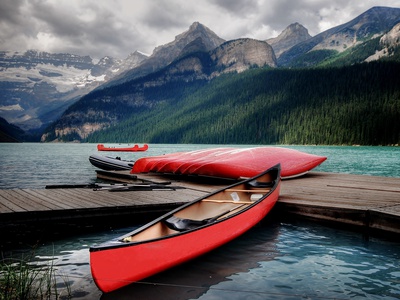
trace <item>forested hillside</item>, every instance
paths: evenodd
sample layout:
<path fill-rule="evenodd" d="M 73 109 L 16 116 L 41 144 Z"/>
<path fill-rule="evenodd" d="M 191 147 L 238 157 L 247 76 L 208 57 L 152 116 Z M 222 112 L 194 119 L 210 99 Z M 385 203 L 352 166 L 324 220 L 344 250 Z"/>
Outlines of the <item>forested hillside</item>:
<path fill-rule="evenodd" d="M 4 118 L 0 117 L 0 142 L 18 142 L 22 141 L 25 137 L 25 132 L 20 128 L 14 125 L 7 122 Z"/>
<path fill-rule="evenodd" d="M 170 87 L 168 97 L 151 109 L 132 112 L 129 118 L 106 130 L 95 132 L 87 138 L 87 142 L 118 142 L 179 143 L 298 144 L 336 144 L 389 145 L 400 144 L 400 64 L 393 62 L 372 62 L 337 68 L 299 69 L 255 69 L 239 74 L 224 75 L 209 82 L 192 89 L 185 86 Z M 158 93 L 155 88 L 152 93 Z M 177 93 L 175 97 L 170 93 Z"/>

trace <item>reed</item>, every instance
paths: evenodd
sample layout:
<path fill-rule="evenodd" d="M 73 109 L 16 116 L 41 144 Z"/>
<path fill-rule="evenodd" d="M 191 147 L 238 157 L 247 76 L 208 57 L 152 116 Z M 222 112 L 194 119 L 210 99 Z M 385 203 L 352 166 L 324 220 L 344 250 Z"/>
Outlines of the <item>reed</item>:
<path fill-rule="evenodd" d="M 67 276 L 58 274 L 53 259 L 46 263 L 35 261 L 31 259 L 26 259 L 22 257 L 22 259 L 4 258 L 0 261 L 0 300 L 34 299 L 71 299 L 71 291 L 68 283 Z"/>

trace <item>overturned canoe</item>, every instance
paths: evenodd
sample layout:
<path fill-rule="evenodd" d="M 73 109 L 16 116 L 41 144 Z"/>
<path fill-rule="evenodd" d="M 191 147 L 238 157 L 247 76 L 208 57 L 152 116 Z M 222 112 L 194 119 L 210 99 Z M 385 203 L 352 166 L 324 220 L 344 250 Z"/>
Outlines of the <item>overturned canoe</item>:
<path fill-rule="evenodd" d="M 210 251 L 228 242 L 242 234 L 251 228 L 264 218 L 277 202 L 280 189 L 280 165 L 277 165 L 252 178 L 219 190 L 184 205 L 125 235 L 101 244 L 90 247 L 90 261 L 92 276 L 98 288 L 104 292 L 109 292 L 167 269 Z"/>
<path fill-rule="evenodd" d="M 97 150 L 100 151 L 114 151 L 129 152 L 146 151 L 148 150 L 148 146 L 149 145 L 145 144 L 141 147 L 138 145 L 137 144 L 133 146 L 127 147 L 107 147 L 102 144 L 98 144 L 97 146 Z"/>
<path fill-rule="evenodd" d="M 252 177 L 266 169 L 280 163 L 282 170 L 281 172 L 282 178 L 289 178 L 303 175 L 319 165 L 327 159 L 327 157 L 310 154 L 292 149 L 277 147 L 255 147 L 253 148 L 215 148 L 168 154 L 162 156 L 148 157 L 141 158 L 136 161 L 131 171 L 132 174 L 138 173 L 151 172 L 166 173 L 188 175 L 197 175 L 236 179 Z"/>

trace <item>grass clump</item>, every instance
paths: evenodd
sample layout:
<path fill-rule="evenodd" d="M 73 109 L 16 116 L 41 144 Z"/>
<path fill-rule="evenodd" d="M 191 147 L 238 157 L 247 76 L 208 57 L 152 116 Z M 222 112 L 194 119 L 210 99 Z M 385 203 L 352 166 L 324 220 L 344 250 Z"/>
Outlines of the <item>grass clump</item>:
<path fill-rule="evenodd" d="M 71 293 L 70 288 L 64 276 L 58 274 L 53 262 L 53 260 L 44 264 L 39 262 L 28 259 L 17 259 L 19 260 L 9 258 L 0 260 L 0 300 L 45 299 L 71 299 Z M 56 278 L 62 279 L 64 288 L 60 289 L 60 285 Z"/>

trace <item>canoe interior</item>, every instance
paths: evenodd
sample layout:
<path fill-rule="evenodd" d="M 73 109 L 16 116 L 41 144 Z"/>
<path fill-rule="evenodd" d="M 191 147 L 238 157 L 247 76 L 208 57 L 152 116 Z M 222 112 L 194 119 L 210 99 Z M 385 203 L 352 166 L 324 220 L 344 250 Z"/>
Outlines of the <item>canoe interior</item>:
<path fill-rule="evenodd" d="M 178 210 L 171 212 L 170 216 L 173 215 L 178 218 L 199 221 L 212 218 L 216 218 L 215 222 L 226 219 L 243 211 L 263 200 L 270 194 L 275 184 L 270 184 L 277 180 L 275 172 L 269 172 L 256 179 L 258 183 L 270 185 L 272 187 L 255 187 L 250 185 L 248 181 L 227 189 L 221 190 L 206 197 L 190 203 L 182 207 Z M 169 216 L 165 216 L 153 224 L 141 228 L 120 239 L 127 243 L 142 242 L 161 238 L 180 233 L 180 231 L 174 230 L 168 227 L 164 221 Z"/>

